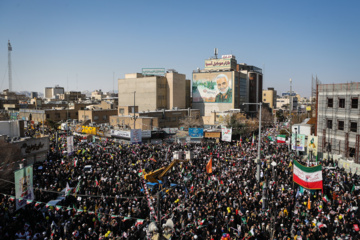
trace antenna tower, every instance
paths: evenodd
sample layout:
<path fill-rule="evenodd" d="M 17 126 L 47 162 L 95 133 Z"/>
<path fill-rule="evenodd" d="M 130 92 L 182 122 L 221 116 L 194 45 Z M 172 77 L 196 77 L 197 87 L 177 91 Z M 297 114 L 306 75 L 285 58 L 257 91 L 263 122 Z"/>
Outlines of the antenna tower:
<path fill-rule="evenodd" d="M 11 55 L 12 47 L 9 39 L 8 42 L 8 69 L 9 85 L 9 92 L 12 92 L 12 75 L 11 60 Z"/>
<path fill-rule="evenodd" d="M 216 48 L 214 48 L 214 51 L 215 59 L 219 58 L 217 57 L 218 55 L 218 49 Z"/>

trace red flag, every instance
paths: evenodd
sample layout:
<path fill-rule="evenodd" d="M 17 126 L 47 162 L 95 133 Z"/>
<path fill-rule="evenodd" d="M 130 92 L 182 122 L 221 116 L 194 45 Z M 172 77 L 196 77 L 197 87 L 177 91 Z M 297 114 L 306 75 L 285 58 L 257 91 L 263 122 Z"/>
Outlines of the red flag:
<path fill-rule="evenodd" d="M 355 231 L 359 231 L 359 227 L 358 224 L 354 224 L 353 227 L 354 225 L 354 229 Z"/>
<path fill-rule="evenodd" d="M 208 173 L 212 173 L 212 158 L 210 158 L 210 159 L 206 166 L 206 172 Z"/>

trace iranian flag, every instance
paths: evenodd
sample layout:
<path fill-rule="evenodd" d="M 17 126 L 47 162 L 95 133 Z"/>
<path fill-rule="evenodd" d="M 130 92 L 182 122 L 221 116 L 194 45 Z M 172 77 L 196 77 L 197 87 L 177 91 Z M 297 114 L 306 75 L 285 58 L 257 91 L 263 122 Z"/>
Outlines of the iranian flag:
<path fill-rule="evenodd" d="M 285 143 L 286 139 L 286 136 L 284 135 L 278 135 L 277 138 L 277 143 Z"/>
<path fill-rule="evenodd" d="M 318 165 L 314 167 L 306 167 L 294 160 L 293 173 L 293 181 L 303 187 L 309 189 L 323 189 L 322 170 L 322 166 Z"/>
<path fill-rule="evenodd" d="M 324 195 L 323 200 L 327 203 L 330 201 L 328 197 L 326 196 L 328 195 Z"/>
<path fill-rule="evenodd" d="M 144 220 L 145 219 L 137 219 L 135 226 L 137 226 L 143 224 Z"/>

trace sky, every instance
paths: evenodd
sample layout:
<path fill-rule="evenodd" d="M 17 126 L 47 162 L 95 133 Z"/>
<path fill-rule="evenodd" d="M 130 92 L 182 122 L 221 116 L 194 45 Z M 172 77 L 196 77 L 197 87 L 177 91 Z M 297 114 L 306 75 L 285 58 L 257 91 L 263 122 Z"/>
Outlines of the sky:
<path fill-rule="evenodd" d="M 44 88 L 60 85 L 67 91 L 92 91 L 98 89 L 105 91 L 117 91 L 117 78 L 124 78 L 127 73 L 141 72 L 142 68 L 157 68 L 174 69 L 192 80 L 192 71 L 204 67 L 204 60 L 214 56 L 214 48 L 218 48 L 219 55 L 234 54 L 238 62 L 263 68 L 265 89 L 273 86 L 280 94 L 289 91 L 291 77 L 293 91 L 307 97 L 311 96 L 311 78 L 316 76 L 323 84 L 334 83 L 359 82 L 359 74 L 355 71 L 360 65 L 360 1 L 305 0 L 299 1 L 284 0 L 222 1 L 162 1 L 76 0 L 49 1 L 45 0 L 0 0 L 0 91 L 9 88 L 8 79 L 8 53 L 7 44 L 9 39 L 13 48 L 11 55 L 13 90 L 44 92 Z"/>

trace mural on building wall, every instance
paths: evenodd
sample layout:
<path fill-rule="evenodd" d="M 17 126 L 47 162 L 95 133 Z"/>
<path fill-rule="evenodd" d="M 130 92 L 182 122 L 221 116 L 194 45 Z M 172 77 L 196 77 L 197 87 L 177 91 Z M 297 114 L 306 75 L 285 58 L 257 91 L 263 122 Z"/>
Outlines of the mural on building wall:
<path fill-rule="evenodd" d="M 233 77 L 231 72 L 225 72 L 221 73 L 200 73 L 198 74 L 194 73 L 193 76 L 192 93 L 193 91 L 193 103 L 232 103 L 233 93 Z"/>

